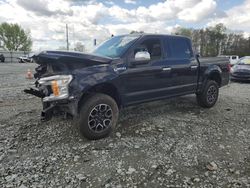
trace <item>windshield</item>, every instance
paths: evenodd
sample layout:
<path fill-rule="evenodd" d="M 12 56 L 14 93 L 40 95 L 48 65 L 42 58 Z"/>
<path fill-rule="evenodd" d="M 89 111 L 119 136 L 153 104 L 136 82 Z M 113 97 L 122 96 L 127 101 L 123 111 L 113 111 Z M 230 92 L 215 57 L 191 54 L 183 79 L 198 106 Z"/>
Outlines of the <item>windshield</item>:
<path fill-rule="evenodd" d="M 128 35 L 126 36 L 117 36 L 112 38 L 108 40 L 103 43 L 93 51 L 93 53 L 98 55 L 105 56 L 109 57 L 114 58 L 120 57 L 133 43 L 135 40 L 139 38 L 139 36 Z"/>
<path fill-rule="evenodd" d="M 240 65 L 250 65 L 250 57 L 243 57 L 245 58 L 241 58 L 238 63 Z"/>

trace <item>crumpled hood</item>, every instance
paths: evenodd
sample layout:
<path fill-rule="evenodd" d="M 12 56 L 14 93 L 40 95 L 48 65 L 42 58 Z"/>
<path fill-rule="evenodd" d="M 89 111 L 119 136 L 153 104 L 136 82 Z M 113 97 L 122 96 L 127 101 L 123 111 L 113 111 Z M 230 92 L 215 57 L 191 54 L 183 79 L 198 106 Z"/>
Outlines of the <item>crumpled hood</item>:
<path fill-rule="evenodd" d="M 109 64 L 112 60 L 112 58 L 99 56 L 92 54 L 88 54 L 76 52 L 60 51 L 44 51 L 38 54 L 37 54 L 32 57 L 35 62 L 41 66 L 36 67 L 36 71 L 35 78 L 39 78 L 44 75 L 48 75 L 62 72 L 66 72 L 90 66 L 92 66 L 104 64 Z"/>
<path fill-rule="evenodd" d="M 72 63 L 73 61 L 76 62 L 80 63 L 95 62 L 99 64 L 105 63 L 109 63 L 112 59 L 107 57 L 98 56 L 93 54 L 88 54 L 76 52 L 60 51 L 45 51 L 33 56 L 33 58 L 37 64 L 52 63 Z"/>

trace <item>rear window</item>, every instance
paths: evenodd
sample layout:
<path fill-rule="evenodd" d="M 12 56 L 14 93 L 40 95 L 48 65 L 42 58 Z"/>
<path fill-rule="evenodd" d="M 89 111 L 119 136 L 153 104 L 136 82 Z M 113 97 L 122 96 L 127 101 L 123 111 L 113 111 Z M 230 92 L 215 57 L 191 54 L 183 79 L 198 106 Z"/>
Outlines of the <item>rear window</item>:
<path fill-rule="evenodd" d="M 169 43 L 169 47 L 171 52 L 171 57 L 174 58 L 179 58 L 184 59 L 189 58 L 193 56 L 191 48 L 187 40 L 186 40 L 182 38 L 172 38 L 167 41 Z"/>

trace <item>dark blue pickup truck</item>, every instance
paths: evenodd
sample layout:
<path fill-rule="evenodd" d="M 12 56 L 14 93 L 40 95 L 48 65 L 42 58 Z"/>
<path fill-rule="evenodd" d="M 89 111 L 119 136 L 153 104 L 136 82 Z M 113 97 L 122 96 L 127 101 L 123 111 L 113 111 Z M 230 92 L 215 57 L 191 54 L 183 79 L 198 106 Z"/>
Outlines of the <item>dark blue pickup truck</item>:
<path fill-rule="evenodd" d="M 230 68 L 228 58 L 201 58 L 193 52 L 190 39 L 182 36 L 141 34 L 142 35 L 126 35 L 113 37 L 102 44 L 91 54 L 86 54 L 73 52 L 51 51 L 45 51 L 33 57 L 34 61 L 40 65 L 36 68 L 35 81 L 36 88 L 25 89 L 25 92 L 42 98 L 43 105 L 42 120 L 49 120 L 56 113 L 61 112 L 72 115 L 76 119 L 82 133 L 87 139 L 97 139 L 102 138 L 108 135 L 116 124 L 120 108 L 136 104 L 145 102 L 190 94 L 196 94 L 198 104 L 208 108 L 213 106 L 217 101 L 219 92 L 219 88 L 229 83 L 229 76 Z"/>

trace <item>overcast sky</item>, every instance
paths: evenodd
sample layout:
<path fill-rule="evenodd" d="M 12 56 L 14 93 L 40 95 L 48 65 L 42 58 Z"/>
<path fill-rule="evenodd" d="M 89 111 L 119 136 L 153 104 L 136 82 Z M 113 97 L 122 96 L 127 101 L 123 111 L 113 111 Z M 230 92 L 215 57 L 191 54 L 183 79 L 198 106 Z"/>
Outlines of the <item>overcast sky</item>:
<path fill-rule="evenodd" d="M 128 33 L 132 30 L 142 31 L 152 33 L 171 33 L 175 27 L 179 26 L 186 27 L 201 28 L 219 23 L 223 23 L 231 30 L 239 30 L 250 33 L 250 0 L 105 0 L 101 1 L 95 0 L 0 0 L 0 22 L 18 23 L 25 29 L 30 30 L 33 41 L 33 50 L 56 49 L 62 46 L 66 46 L 65 41 L 65 25 L 68 24 L 70 33 L 70 43 L 72 48 L 76 42 L 82 42 L 87 46 L 91 46 L 95 37 L 99 42 L 105 40 L 113 34 L 115 35 Z"/>

